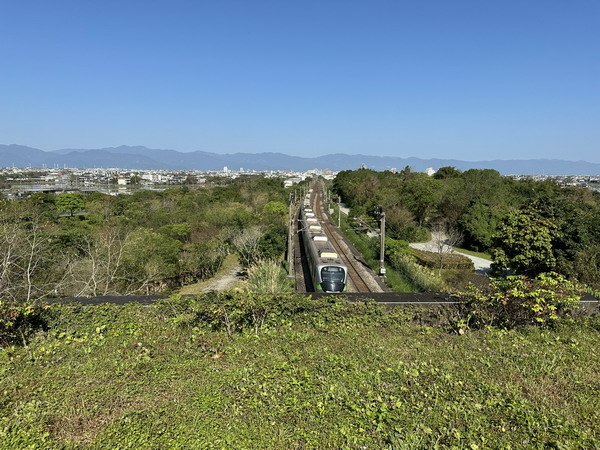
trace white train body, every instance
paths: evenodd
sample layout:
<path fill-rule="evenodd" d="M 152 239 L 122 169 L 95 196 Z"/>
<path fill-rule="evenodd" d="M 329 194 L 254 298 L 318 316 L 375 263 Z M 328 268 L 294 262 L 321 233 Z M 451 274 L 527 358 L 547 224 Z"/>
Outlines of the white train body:
<path fill-rule="evenodd" d="M 309 202 L 305 201 L 304 206 L 300 209 L 299 223 L 313 286 L 316 291 L 331 292 L 340 292 L 344 291 L 346 287 L 348 270 L 329 241 L 311 208 Z"/>

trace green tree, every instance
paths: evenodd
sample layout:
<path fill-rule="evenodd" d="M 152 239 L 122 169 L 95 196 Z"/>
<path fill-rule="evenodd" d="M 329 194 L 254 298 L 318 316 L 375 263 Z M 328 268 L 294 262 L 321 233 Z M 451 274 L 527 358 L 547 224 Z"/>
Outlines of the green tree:
<path fill-rule="evenodd" d="M 179 257 L 183 247 L 181 242 L 146 228 L 139 228 L 128 235 L 124 245 L 123 268 L 123 277 L 126 281 L 126 290 L 130 292 L 144 292 L 149 293 L 163 288 L 176 281 L 179 274 Z"/>
<path fill-rule="evenodd" d="M 288 213 L 288 209 L 284 203 L 279 201 L 271 201 L 263 205 L 262 210 L 262 215 L 267 223 L 272 223 L 285 224 Z"/>
<path fill-rule="evenodd" d="M 278 260 L 286 250 L 287 240 L 287 227 L 281 224 L 273 223 L 267 227 L 259 242 L 258 247 L 261 260 L 262 259 Z"/>
<path fill-rule="evenodd" d="M 81 211 L 84 207 L 84 202 L 80 194 L 70 193 L 65 193 L 57 196 L 55 202 L 58 210 L 64 213 L 68 213 L 72 217 L 75 212 Z"/>
<path fill-rule="evenodd" d="M 411 211 L 420 226 L 424 224 L 435 207 L 439 196 L 438 181 L 431 178 L 425 174 L 421 173 L 413 173 L 406 179 L 402 185 L 400 193 L 400 203 Z"/>
<path fill-rule="evenodd" d="M 538 211 L 532 208 L 510 212 L 504 217 L 499 226 L 497 231 L 492 240 L 492 254 L 494 261 L 492 267 L 493 273 L 500 274 L 510 272 L 531 276 L 535 276 L 541 273 L 554 271 L 556 265 L 556 260 L 553 250 L 553 243 L 560 235 L 557 225 L 552 221 L 541 216 Z"/>
<path fill-rule="evenodd" d="M 439 168 L 433 176 L 433 178 L 437 179 L 456 178 L 460 176 L 461 175 L 461 171 L 452 166 L 446 166 Z"/>

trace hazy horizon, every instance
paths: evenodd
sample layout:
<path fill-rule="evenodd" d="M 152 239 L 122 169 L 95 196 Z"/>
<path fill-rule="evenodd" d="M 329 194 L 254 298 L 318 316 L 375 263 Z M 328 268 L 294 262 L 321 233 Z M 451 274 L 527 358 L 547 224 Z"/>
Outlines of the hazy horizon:
<path fill-rule="evenodd" d="M 305 158 L 317 158 L 337 154 L 353 156 L 363 156 L 389 158 L 398 158 L 407 159 L 414 158 L 422 160 L 454 160 L 462 162 L 511 161 L 552 160 L 570 162 L 582 162 L 594 164 L 600 164 L 593 161 L 580 159 L 578 160 L 558 157 L 554 158 L 545 157 L 535 158 L 512 158 L 508 159 L 504 158 L 484 159 L 471 160 L 452 157 L 422 157 L 408 154 L 404 155 L 380 154 L 370 154 L 358 152 L 354 153 L 344 152 L 333 152 L 309 156 L 297 155 L 293 155 L 280 151 L 246 152 L 241 151 L 237 152 L 220 152 L 200 150 L 192 150 L 186 151 L 173 148 L 156 148 L 143 145 L 120 145 L 103 147 L 83 148 L 67 148 L 45 149 L 17 143 L 5 144 L 0 145 L 12 145 L 28 147 L 46 152 L 69 151 L 88 151 L 123 148 L 144 148 L 150 150 L 156 150 L 173 151 L 183 153 L 204 152 L 218 155 L 247 154 L 251 155 L 254 154 L 269 153 L 282 154 L 286 156 Z"/>

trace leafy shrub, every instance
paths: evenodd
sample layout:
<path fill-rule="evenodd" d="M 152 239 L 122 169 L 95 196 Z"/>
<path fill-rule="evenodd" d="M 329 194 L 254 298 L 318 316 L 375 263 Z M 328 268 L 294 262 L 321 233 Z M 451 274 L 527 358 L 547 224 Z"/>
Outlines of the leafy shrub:
<path fill-rule="evenodd" d="M 288 292 L 292 292 L 292 283 L 287 273 L 280 263 L 274 260 L 263 260 L 252 266 L 248 270 L 248 279 L 245 285 L 245 290 L 250 293 L 265 294 L 271 294 Z"/>
<path fill-rule="evenodd" d="M 550 272 L 541 274 L 534 278 L 528 278 L 524 276 L 509 276 L 505 278 L 492 279 L 489 288 L 485 290 L 472 286 L 467 292 L 460 294 L 464 301 L 462 320 L 462 325 L 467 327 L 498 326 L 508 328 L 531 324 L 543 325 L 550 324 L 571 313 L 581 298 L 581 290 L 579 286 L 559 274 Z"/>
<path fill-rule="evenodd" d="M 173 318 L 180 323 L 192 326 L 204 326 L 213 331 L 225 331 L 230 335 L 246 331 L 250 331 L 258 334 L 263 330 L 296 324 L 301 324 L 319 328 L 331 327 L 348 328 L 360 324 L 368 326 L 382 324 L 387 320 L 395 320 L 393 315 L 387 315 L 385 309 L 372 302 L 350 302 L 344 298 L 326 296 L 318 298 L 293 294 L 260 295 L 229 291 L 204 294 L 194 298 L 174 296 L 158 302 L 158 308 L 164 314 Z"/>
<path fill-rule="evenodd" d="M 274 259 L 281 258 L 281 255 L 285 252 L 287 244 L 288 231 L 286 226 L 278 223 L 271 223 L 265 230 L 258 244 L 258 252 L 261 259 Z"/>
<path fill-rule="evenodd" d="M 420 292 L 441 292 L 445 290 L 445 286 L 442 279 L 437 276 L 430 270 L 417 264 L 412 256 L 402 252 L 392 252 L 385 256 L 393 268 L 399 272 L 415 286 Z"/>
<path fill-rule="evenodd" d="M 23 304 L 15 304 L 0 300 L 0 348 L 19 343 L 26 344 L 26 340 L 29 335 L 38 329 L 45 327 L 45 321 L 43 317 L 43 312 L 47 307 L 36 302 Z"/>
<path fill-rule="evenodd" d="M 440 265 L 440 255 L 443 261 L 441 261 L 443 268 L 447 269 L 466 270 L 473 270 L 474 268 L 473 262 L 466 256 L 455 253 L 446 253 L 440 254 L 412 248 L 411 253 L 421 265 L 431 268 L 438 268 Z"/>
<path fill-rule="evenodd" d="M 390 232 L 395 239 L 404 240 L 410 242 L 427 242 L 431 238 L 431 234 L 429 230 L 425 227 L 418 226 L 406 226 L 395 232 L 394 233 Z"/>
<path fill-rule="evenodd" d="M 399 254 L 407 254 L 410 250 L 408 242 L 403 240 L 398 240 L 386 237 L 385 242 L 385 248 L 386 254 L 391 256 Z"/>
<path fill-rule="evenodd" d="M 486 275 L 470 270 L 456 270 L 450 269 L 442 271 L 441 276 L 445 284 L 447 285 L 451 292 L 460 292 L 468 289 L 472 283 L 476 286 L 485 287 L 489 286 L 489 279 Z"/>

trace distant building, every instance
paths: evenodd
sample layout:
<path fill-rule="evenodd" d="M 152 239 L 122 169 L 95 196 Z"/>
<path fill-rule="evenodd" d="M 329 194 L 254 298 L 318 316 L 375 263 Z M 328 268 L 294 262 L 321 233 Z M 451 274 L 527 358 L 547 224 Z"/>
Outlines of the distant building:
<path fill-rule="evenodd" d="M 287 188 L 299 183 L 302 181 L 302 178 L 298 177 L 292 177 L 294 178 L 289 178 L 284 181 L 284 187 Z"/>
<path fill-rule="evenodd" d="M 427 168 L 425 171 L 425 173 L 429 176 L 433 176 L 436 172 L 437 171 L 432 168 Z"/>

